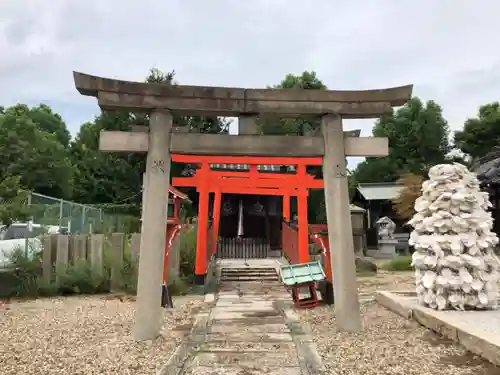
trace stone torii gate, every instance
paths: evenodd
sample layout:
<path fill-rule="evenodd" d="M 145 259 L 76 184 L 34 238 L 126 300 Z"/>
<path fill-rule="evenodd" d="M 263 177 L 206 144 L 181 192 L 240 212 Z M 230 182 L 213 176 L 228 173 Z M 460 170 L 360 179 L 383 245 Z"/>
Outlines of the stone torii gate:
<path fill-rule="evenodd" d="M 346 156 L 370 156 L 379 157 L 388 155 L 388 139 L 372 137 L 350 137 L 343 132 L 342 119 L 375 118 L 392 111 L 392 107 L 402 105 L 410 99 L 413 85 L 377 90 L 351 91 L 298 90 L 294 89 L 252 89 L 154 84 L 109 79 L 73 72 L 76 89 L 83 95 L 96 97 L 102 110 L 126 109 L 132 111 L 150 113 L 149 132 L 102 131 L 100 137 L 100 150 L 110 152 L 148 152 L 145 175 L 147 182 L 143 202 L 144 217 L 139 262 L 136 321 L 133 333 L 136 340 L 155 339 L 161 327 L 161 291 L 171 154 L 253 156 L 323 157 L 323 171 L 325 198 L 334 286 L 336 322 L 340 330 L 355 332 L 361 329 L 360 309 L 357 292 L 355 263 L 349 205 Z M 256 136 L 255 119 L 260 116 L 289 117 L 310 116 L 321 117 L 321 136 Z M 189 115 L 240 116 L 240 135 L 183 133 L 172 131 L 172 113 Z"/>

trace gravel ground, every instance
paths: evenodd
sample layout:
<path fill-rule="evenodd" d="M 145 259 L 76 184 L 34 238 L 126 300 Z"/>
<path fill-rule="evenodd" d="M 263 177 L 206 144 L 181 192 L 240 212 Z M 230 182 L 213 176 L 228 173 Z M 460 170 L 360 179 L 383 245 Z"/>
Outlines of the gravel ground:
<path fill-rule="evenodd" d="M 203 307 L 203 298 L 198 296 L 186 296 L 174 298 L 174 309 L 165 309 L 164 331 L 159 339 L 154 342 L 135 343 L 131 338 L 135 302 L 127 297 L 91 296 L 32 300 L 12 302 L 7 309 L 0 306 L 0 375 L 32 375 L 72 374 L 91 375 L 117 374 L 152 375 L 167 361 L 182 339 L 190 330 L 197 312 Z"/>
<path fill-rule="evenodd" d="M 330 374 L 347 375 L 390 375 L 500 375 L 500 369 L 487 361 L 471 354 L 461 347 L 446 339 L 440 337 L 416 323 L 402 318 L 374 302 L 363 302 L 362 307 L 363 331 L 356 334 L 336 332 L 333 307 L 322 307 L 311 310 L 303 310 L 299 313 L 311 326 L 318 351 Z M 380 271 L 377 276 L 358 278 L 360 294 L 371 295 L 377 290 L 410 290 L 414 288 L 414 280 L 412 272 L 394 273 Z"/>
<path fill-rule="evenodd" d="M 377 290 L 397 290 L 401 291 L 406 290 L 415 290 L 415 279 L 413 271 L 405 272 L 392 272 L 381 270 L 379 270 L 376 275 L 370 276 L 358 276 L 358 289 L 360 294 L 365 295 L 374 295 Z"/>

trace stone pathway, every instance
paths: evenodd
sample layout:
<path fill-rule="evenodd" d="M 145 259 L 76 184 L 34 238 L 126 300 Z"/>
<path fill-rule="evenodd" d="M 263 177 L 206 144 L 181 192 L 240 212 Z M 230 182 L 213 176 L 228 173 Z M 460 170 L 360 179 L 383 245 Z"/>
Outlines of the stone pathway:
<path fill-rule="evenodd" d="M 291 307 L 290 296 L 278 281 L 248 282 L 221 282 L 219 291 L 212 306 L 209 311 L 201 312 L 188 340 L 180 347 L 167 366 L 161 371 L 161 375 L 179 374 L 186 375 L 255 375 L 259 374 L 276 375 L 301 375 L 324 374 L 320 359 L 310 336 Z"/>

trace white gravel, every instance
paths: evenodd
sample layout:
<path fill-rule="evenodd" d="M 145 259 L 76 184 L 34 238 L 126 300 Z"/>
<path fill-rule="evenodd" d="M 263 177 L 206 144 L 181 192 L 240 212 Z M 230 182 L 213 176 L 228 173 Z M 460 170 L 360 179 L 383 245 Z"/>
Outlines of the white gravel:
<path fill-rule="evenodd" d="M 468 352 L 464 348 L 438 336 L 415 322 L 404 319 L 374 302 L 363 302 L 362 307 L 363 331 L 356 334 L 337 332 L 333 307 L 322 307 L 310 310 L 300 310 L 299 315 L 310 324 L 318 351 L 329 374 L 336 375 L 466 375 L 500 375 L 500 369 L 487 361 Z M 358 277 L 359 293 L 366 296 L 373 294 L 377 290 L 409 290 L 415 287 L 413 273 L 391 273 L 382 271 L 378 275 L 370 277 Z"/>
<path fill-rule="evenodd" d="M 203 298 L 198 296 L 186 296 L 174 298 L 174 309 L 165 309 L 164 329 L 160 338 L 153 342 L 137 343 L 131 339 L 135 302 L 127 297 L 91 296 L 31 300 L 31 301 L 12 301 L 7 308 L 0 306 L 0 375 L 24 375 L 81 374 L 90 375 L 119 374 L 150 375 L 155 373 L 169 358 L 184 336 L 189 333 L 196 314 L 203 306 Z"/>

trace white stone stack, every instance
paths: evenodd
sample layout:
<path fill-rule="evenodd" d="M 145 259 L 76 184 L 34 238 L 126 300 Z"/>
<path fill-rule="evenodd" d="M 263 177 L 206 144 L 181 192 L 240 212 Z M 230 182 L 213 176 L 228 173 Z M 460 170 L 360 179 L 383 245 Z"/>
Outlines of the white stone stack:
<path fill-rule="evenodd" d="M 497 283 L 499 278 L 499 264 L 493 250 L 498 241 L 496 234 L 490 231 L 493 225 L 491 214 L 487 210 L 490 205 L 488 194 L 480 191 L 478 178 L 461 164 L 441 164 L 430 168 L 429 179 L 422 184 L 422 196 L 415 201 L 416 213 L 409 223 L 414 229 L 410 237 L 410 243 L 415 249 L 412 263 L 415 268 L 416 287 L 419 303 L 434 309 L 496 309 L 498 297 Z"/>

